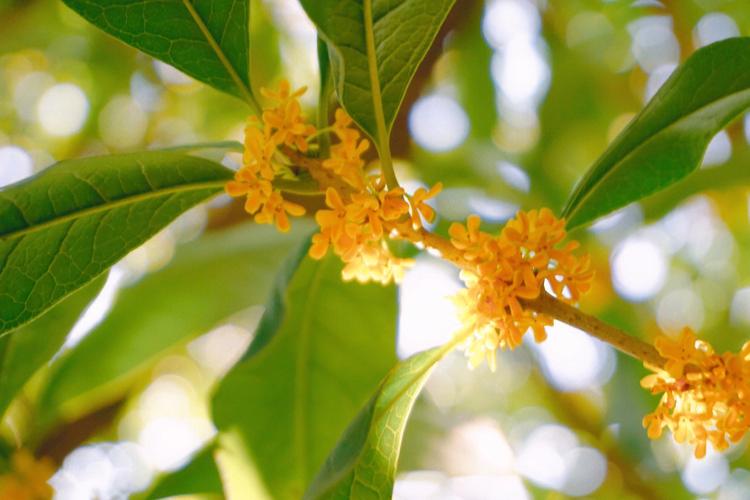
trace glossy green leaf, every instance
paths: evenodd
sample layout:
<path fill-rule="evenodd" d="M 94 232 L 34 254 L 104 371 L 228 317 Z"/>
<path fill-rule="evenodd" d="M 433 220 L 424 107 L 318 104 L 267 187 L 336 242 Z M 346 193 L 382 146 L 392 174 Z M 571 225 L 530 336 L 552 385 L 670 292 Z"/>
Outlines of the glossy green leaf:
<path fill-rule="evenodd" d="M 224 498 L 224 490 L 219 469 L 215 457 L 216 449 L 215 445 L 211 445 L 198 453 L 183 467 L 161 478 L 150 493 L 145 497 L 149 500 L 153 500 L 183 495 L 200 495 L 204 498 Z"/>
<path fill-rule="evenodd" d="M 681 179 L 697 168 L 712 137 L 730 121 L 750 106 L 750 38 L 734 38 L 715 43 L 697 51 L 681 66 L 677 69 L 642 111 L 614 141 L 578 184 L 563 212 L 570 228 L 579 226 L 664 188 Z"/>
<path fill-rule="evenodd" d="M 251 97 L 249 75 L 249 0 L 63 0 L 65 4 L 96 26 L 132 46 L 179 69 L 189 75 L 215 88 L 250 101 Z"/>
<path fill-rule="evenodd" d="M 319 34 L 328 42 L 335 84 L 341 103 L 354 120 L 380 145 L 388 140 L 389 133 L 411 79 L 432 43 L 455 0 L 405 0 L 398 2 L 387 0 L 301 0 L 302 5 L 319 30 Z"/>
<path fill-rule="evenodd" d="M 106 278 L 102 276 L 75 292 L 33 321 L 17 329 L 11 334 L 0 337 L 0 416 L 4 413 L 10 403 L 18 392 L 37 370 L 50 360 L 63 344 L 68 334 L 88 304 L 94 299 L 101 289 Z"/>
<path fill-rule="evenodd" d="M 231 170 L 208 160 L 167 152 L 140 153 L 63 161 L 26 180 L 0 191 L 0 333 L 8 331 L 29 321 L 103 272 L 186 210 L 222 190 L 222 185 L 234 175 Z"/>
<path fill-rule="evenodd" d="M 309 225 L 296 220 L 294 230 L 286 234 L 279 233 L 272 227 L 249 224 L 210 234 L 179 248 L 172 262 L 165 268 L 147 276 L 135 284 L 121 291 L 109 315 L 71 351 L 53 366 L 49 382 L 41 396 L 40 411 L 48 419 L 57 412 L 77 414 L 88 409 L 91 401 L 100 404 L 109 397 L 116 397 L 140 371 L 173 346 L 205 332 L 237 313 L 256 305 L 264 304 L 271 289 L 276 272 L 287 253 L 309 235 Z"/>
<path fill-rule="evenodd" d="M 372 390 L 395 360 L 396 295 L 394 287 L 341 282 L 341 262 L 331 256 L 320 262 L 304 259 L 294 273 L 298 259 L 292 259 L 278 282 L 276 294 L 272 298 L 259 327 L 257 336 L 244 358 L 225 378 L 218 389 L 213 402 L 214 421 L 220 430 L 233 431 L 240 434 L 270 494 L 279 499 L 299 499 L 350 420 L 365 403 Z"/>
<path fill-rule="evenodd" d="M 343 435 L 305 495 L 305 499 L 379 499 L 386 500 L 391 498 L 403 434 L 413 405 L 431 371 L 439 360 L 449 351 L 449 345 L 419 353 L 397 364 L 386 376 L 369 402 L 360 412 Z"/>

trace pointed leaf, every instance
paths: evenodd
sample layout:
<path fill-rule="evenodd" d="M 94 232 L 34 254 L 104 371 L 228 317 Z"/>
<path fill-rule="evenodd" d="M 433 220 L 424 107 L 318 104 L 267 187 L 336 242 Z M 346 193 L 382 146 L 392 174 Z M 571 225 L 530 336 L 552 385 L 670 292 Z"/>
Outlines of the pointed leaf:
<path fill-rule="evenodd" d="M 179 248 L 172 262 L 165 268 L 147 276 L 140 281 L 121 291 L 111 311 L 103 321 L 71 351 L 59 359 L 52 368 L 48 383 L 40 398 L 40 416 L 47 422 L 57 413 L 77 415 L 91 409 L 91 403 L 100 404 L 109 397 L 117 397 L 142 370 L 148 367 L 163 353 L 178 344 L 207 331 L 236 313 L 265 302 L 283 257 L 309 235 L 309 225 L 297 220 L 291 233 L 281 234 L 272 227 L 247 224 L 223 231 L 208 234 Z"/>
<path fill-rule="evenodd" d="M 33 321 L 0 338 L 0 416 L 3 414 L 12 400 L 34 373 L 50 360 L 63 344 L 68 334 L 88 304 L 94 299 L 101 289 L 106 279 L 103 275 L 75 292 Z"/>
<path fill-rule="evenodd" d="M 97 27 L 140 50 L 175 67 L 198 80 L 208 84 L 217 89 L 250 101 L 248 59 L 249 0 L 64 0 L 65 4 Z"/>
<path fill-rule="evenodd" d="M 386 376 L 369 402 L 360 412 L 341 438 L 305 495 L 305 499 L 376 499 L 387 500 L 391 498 L 403 433 L 414 403 L 435 364 L 451 349 L 451 344 L 419 353 L 397 364 Z"/>
<path fill-rule="evenodd" d="M 410 82 L 438 32 L 455 0 L 406 0 L 395 2 L 388 0 L 301 0 L 302 5 L 319 30 L 319 34 L 329 43 L 335 84 L 341 103 L 354 120 L 379 144 L 388 140 L 390 130 Z"/>
<path fill-rule="evenodd" d="M 220 430 L 239 432 L 269 492 L 279 499 L 299 499 L 347 424 L 366 401 L 373 388 L 395 360 L 396 297 L 394 287 L 343 283 L 340 276 L 341 264 L 336 258 L 330 257 L 320 262 L 305 259 L 293 274 L 296 262 L 292 261 L 278 283 L 276 295 L 272 299 L 261 322 L 256 339 L 243 360 L 224 378 L 213 400 L 214 421 Z"/>
<path fill-rule="evenodd" d="M 222 185 L 234 175 L 230 169 L 204 159 L 166 152 L 140 153 L 63 161 L 26 180 L 0 191 L 0 333 L 6 332 L 31 320 L 97 276 L 164 227 L 181 213 L 222 190 Z"/>
<path fill-rule="evenodd" d="M 750 106 L 750 38 L 735 38 L 718 42 L 696 51 L 684 64 L 677 69 L 642 111 L 614 141 L 578 184 L 563 212 L 570 228 L 584 224 L 666 187 L 684 177 L 697 168 L 712 137 L 735 117 Z"/>

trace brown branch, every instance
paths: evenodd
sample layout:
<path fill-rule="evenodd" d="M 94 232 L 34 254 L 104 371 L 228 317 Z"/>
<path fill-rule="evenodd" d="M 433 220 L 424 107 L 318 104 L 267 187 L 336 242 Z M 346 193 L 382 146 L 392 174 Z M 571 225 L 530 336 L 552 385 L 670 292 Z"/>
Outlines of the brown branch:
<path fill-rule="evenodd" d="M 559 300 L 544 292 L 536 299 L 523 301 L 523 305 L 539 313 L 546 314 L 567 324 L 578 328 L 592 336 L 611 345 L 624 353 L 655 367 L 662 367 L 665 361 L 651 344 L 646 343 L 592 316 L 587 315 L 578 309 Z"/>

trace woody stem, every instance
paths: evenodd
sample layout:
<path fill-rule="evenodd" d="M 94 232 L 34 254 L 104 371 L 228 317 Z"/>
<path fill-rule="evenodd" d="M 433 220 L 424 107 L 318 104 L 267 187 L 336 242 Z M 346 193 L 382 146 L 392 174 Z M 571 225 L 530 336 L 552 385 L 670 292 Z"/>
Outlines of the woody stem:
<path fill-rule="evenodd" d="M 576 308 L 557 299 L 543 291 L 538 298 L 533 300 L 522 300 L 523 305 L 539 313 L 545 314 L 582 330 L 592 336 L 611 345 L 626 354 L 654 367 L 662 367 L 665 361 L 651 344 L 646 343 L 630 335 L 619 329 L 583 312 Z"/>
<path fill-rule="evenodd" d="M 539 297 L 533 300 L 522 300 L 523 306 L 539 313 L 545 314 L 572 326 L 576 327 L 590 335 L 643 362 L 656 367 L 662 367 L 665 362 L 653 346 L 634 337 L 619 329 L 583 312 L 576 308 L 555 298 L 543 291 Z M 421 228 L 418 233 L 418 239 L 427 247 L 440 251 L 443 257 L 460 266 L 461 262 L 460 254 L 447 239 Z"/>

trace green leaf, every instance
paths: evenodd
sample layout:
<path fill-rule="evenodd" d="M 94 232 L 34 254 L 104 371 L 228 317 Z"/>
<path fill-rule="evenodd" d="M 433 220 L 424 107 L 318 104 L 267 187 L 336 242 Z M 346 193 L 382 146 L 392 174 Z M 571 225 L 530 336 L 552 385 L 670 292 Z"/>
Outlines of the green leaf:
<path fill-rule="evenodd" d="M 328 42 L 335 84 L 342 105 L 363 130 L 371 136 L 379 148 L 387 146 L 390 130 L 411 80 L 442 25 L 455 0 L 406 0 L 395 2 L 388 0 L 301 0 L 301 4 L 317 27 L 320 35 Z"/>
<path fill-rule="evenodd" d="M 269 492 L 278 499 L 299 499 L 347 424 L 364 404 L 373 388 L 395 360 L 396 295 L 394 287 L 341 282 L 341 263 L 333 256 L 319 262 L 305 258 L 297 269 L 298 258 L 291 261 L 282 274 L 259 327 L 257 336 L 244 358 L 225 378 L 218 389 L 213 402 L 214 421 L 220 430 L 236 432 L 240 435 Z"/>
<path fill-rule="evenodd" d="M 0 333 L 6 332 L 31 320 L 97 276 L 164 227 L 184 211 L 221 191 L 223 184 L 234 175 L 231 170 L 208 160 L 167 152 L 141 153 L 63 161 L 26 180 L 0 191 Z"/>
<path fill-rule="evenodd" d="M 697 168 L 712 137 L 750 105 L 750 38 L 734 38 L 715 43 L 695 52 L 668 80 L 643 110 L 613 142 L 601 157 L 589 170 L 572 194 L 563 212 L 570 228 L 579 226 L 664 188 L 684 177 Z"/>
<path fill-rule="evenodd" d="M 454 346 L 451 344 L 419 353 L 397 364 L 382 381 L 375 394 L 347 429 L 305 495 L 306 499 L 391 499 L 403 433 L 414 403 L 435 364 Z"/>
<path fill-rule="evenodd" d="M 216 447 L 212 444 L 195 455 L 190 462 L 178 470 L 160 479 L 152 491 L 148 494 L 147 499 L 158 499 L 183 495 L 201 495 L 211 498 L 224 498 L 224 490 L 219 469 L 215 457 Z"/>
<path fill-rule="evenodd" d="M 94 25 L 130 45 L 179 69 L 189 75 L 217 89 L 253 102 L 249 76 L 249 0 L 63 0 L 65 4 Z"/>
<path fill-rule="evenodd" d="M 56 413 L 77 414 L 87 410 L 92 403 L 101 405 L 105 399 L 114 397 L 127 387 L 134 377 L 170 348 L 195 336 L 206 332 L 234 314 L 265 302 L 283 256 L 309 234 L 309 226 L 301 221 L 295 221 L 294 231 L 282 235 L 272 227 L 249 224 L 210 234 L 179 248 L 172 262 L 165 268 L 147 276 L 137 283 L 121 291 L 109 315 L 71 351 L 53 366 L 49 381 L 40 398 L 40 412 L 47 421 Z"/>
<path fill-rule="evenodd" d="M 4 413 L 10 403 L 18 392 L 37 370 L 50 360 L 63 344 L 68 334 L 85 308 L 97 295 L 106 281 L 103 275 L 77 291 L 33 321 L 17 329 L 11 334 L 0 337 L 0 416 Z"/>

